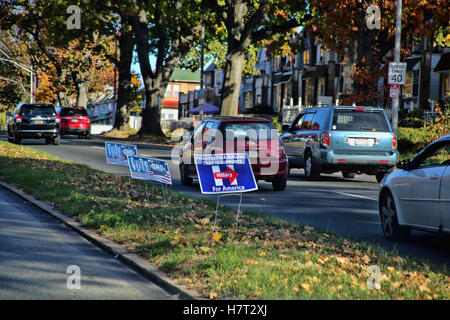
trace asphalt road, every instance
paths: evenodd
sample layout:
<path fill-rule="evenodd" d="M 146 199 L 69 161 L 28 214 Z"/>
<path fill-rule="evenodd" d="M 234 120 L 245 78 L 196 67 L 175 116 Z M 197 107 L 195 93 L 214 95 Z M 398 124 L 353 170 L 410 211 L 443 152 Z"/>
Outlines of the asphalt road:
<path fill-rule="evenodd" d="M 168 293 L 126 266 L 111 255 L 100 249 L 64 225 L 57 222 L 45 213 L 4 189 L 0 188 L 0 299 L 16 300 L 88 300 L 92 299 L 101 300 L 159 300 L 172 298 Z M 79 274 L 79 282 L 75 277 Z"/>
<path fill-rule="evenodd" d="M 341 174 L 322 175 L 320 180 L 312 182 L 306 180 L 303 174 L 303 170 L 295 169 L 291 171 L 286 190 L 281 192 L 273 192 L 271 184 L 264 182 L 259 182 L 259 191 L 244 194 L 242 202 L 242 210 L 259 211 L 271 216 L 283 218 L 291 222 L 312 226 L 323 231 L 333 231 L 340 235 L 377 244 L 385 248 L 398 250 L 401 255 L 409 255 L 431 261 L 438 264 L 450 265 L 450 236 L 440 235 L 413 230 L 411 239 L 407 242 L 391 242 L 384 240 L 381 231 L 378 212 L 378 184 L 374 176 L 358 175 L 353 179 L 344 179 Z M 104 140 L 95 137 L 89 141 L 67 136 L 61 139 L 61 144 L 57 146 L 45 145 L 43 140 L 23 140 L 23 144 L 48 152 L 61 158 L 88 165 L 96 169 L 123 175 L 129 175 L 128 167 L 107 165 L 105 155 Z M 176 156 L 178 153 L 172 147 L 141 144 L 137 144 L 139 155 L 150 156 L 168 161 L 173 181 L 172 189 L 185 193 L 201 197 L 209 198 L 216 201 L 217 196 L 207 196 L 201 194 L 198 185 L 188 187 L 180 185 L 180 179 Z M 239 196 L 220 197 L 220 203 L 238 208 Z M 172 155 L 175 155 L 175 161 L 172 161 Z"/>

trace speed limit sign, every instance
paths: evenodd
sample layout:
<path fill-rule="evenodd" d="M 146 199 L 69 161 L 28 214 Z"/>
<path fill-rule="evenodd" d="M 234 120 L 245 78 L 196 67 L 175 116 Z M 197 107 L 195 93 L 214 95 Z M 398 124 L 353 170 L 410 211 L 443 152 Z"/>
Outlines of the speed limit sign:
<path fill-rule="evenodd" d="M 406 72 L 406 68 L 407 64 L 403 62 L 396 63 L 394 62 L 390 62 L 389 65 L 388 80 L 388 84 L 394 84 L 403 85 L 405 84 Z"/>

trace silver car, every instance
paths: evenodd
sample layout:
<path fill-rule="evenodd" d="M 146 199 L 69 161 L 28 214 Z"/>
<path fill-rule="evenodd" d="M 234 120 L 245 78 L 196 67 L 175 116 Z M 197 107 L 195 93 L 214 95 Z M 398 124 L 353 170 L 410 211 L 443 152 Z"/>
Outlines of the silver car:
<path fill-rule="evenodd" d="M 438 139 L 423 149 L 412 160 L 404 160 L 396 164 L 397 170 L 384 177 L 380 184 L 379 199 L 379 210 L 382 230 L 386 239 L 393 240 L 405 240 L 410 236 L 411 228 L 426 231 L 450 233 L 450 134 Z"/>

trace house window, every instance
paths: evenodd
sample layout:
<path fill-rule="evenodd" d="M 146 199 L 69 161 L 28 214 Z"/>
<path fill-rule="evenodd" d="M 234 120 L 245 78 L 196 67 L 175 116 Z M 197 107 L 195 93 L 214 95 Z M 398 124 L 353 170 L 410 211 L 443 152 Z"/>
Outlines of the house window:
<path fill-rule="evenodd" d="M 327 50 L 321 47 L 320 50 L 320 62 L 324 64 L 328 63 L 327 62 Z"/>
<path fill-rule="evenodd" d="M 417 97 L 419 92 L 419 70 L 415 70 L 413 74 L 413 78 L 412 95 L 413 97 Z"/>
<path fill-rule="evenodd" d="M 444 97 L 450 97 L 450 73 L 445 73 L 444 76 L 444 93 L 443 91 Z"/>
<path fill-rule="evenodd" d="M 306 65 L 310 63 L 310 54 L 309 50 L 307 50 L 303 52 L 303 64 Z"/>
<path fill-rule="evenodd" d="M 323 77 L 319 79 L 318 84 L 318 95 L 321 96 L 325 96 L 325 78 Z"/>
<path fill-rule="evenodd" d="M 281 58 L 274 58 L 273 61 L 273 69 L 274 71 L 278 71 L 280 68 L 280 62 Z"/>
<path fill-rule="evenodd" d="M 314 86 L 314 80 L 312 79 L 306 79 L 305 84 L 305 105 L 311 105 L 313 104 Z"/>
<path fill-rule="evenodd" d="M 244 107 L 247 108 L 251 108 L 252 106 L 252 94 L 249 90 L 249 92 L 245 92 L 244 95 Z"/>
<path fill-rule="evenodd" d="M 403 88 L 403 96 L 406 97 L 411 97 L 412 91 L 412 73 L 410 72 L 408 72 L 406 73 L 405 84 Z"/>
<path fill-rule="evenodd" d="M 286 106 L 290 106 L 290 102 L 292 94 L 292 84 L 290 83 L 286 83 L 285 86 L 285 90 L 284 105 Z"/>
<path fill-rule="evenodd" d="M 180 85 L 178 84 L 169 84 L 167 87 L 165 94 L 165 97 L 168 98 L 173 97 L 178 98 L 179 96 L 180 89 Z"/>

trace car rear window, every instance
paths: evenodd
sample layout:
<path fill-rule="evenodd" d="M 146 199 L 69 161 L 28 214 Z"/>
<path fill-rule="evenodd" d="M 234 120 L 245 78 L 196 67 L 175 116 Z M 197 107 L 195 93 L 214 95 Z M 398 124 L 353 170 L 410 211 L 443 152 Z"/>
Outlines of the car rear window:
<path fill-rule="evenodd" d="M 225 139 L 231 139 L 235 138 L 240 139 L 245 139 L 245 137 L 256 139 L 271 139 L 271 133 L 272 135 L 276 132 L 272 132 L 272 130 L 276 131 L 273 126 L 270 122 L 247 122 L 243 123 L 226 123 L 223 128 L 223 132 L 225 133 Z"/>
<path fill-rule="evenodd" d="M 21 108 L 21 115 L 24 116 L 35 116 L 39 115 L 44 116 L 54 116 L 57 114 L 52 106 L 41 106 L 23 105 Z"/>
<path fill-rule="evenodd" d="M 352 111 L 354 110 L 334 110 L 332 129 L 336 131 L 373 131 L 388 132 L 390 131 L 389 126 L 383 112 Z"/>
<path fill-rule="evenodd" d="M 62 117 L 63 116 L 88 116 L 86 109 L 82 108 L 63 108 L 60 113 Z"/>

